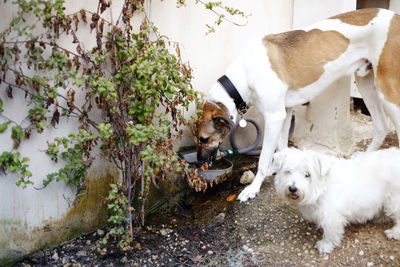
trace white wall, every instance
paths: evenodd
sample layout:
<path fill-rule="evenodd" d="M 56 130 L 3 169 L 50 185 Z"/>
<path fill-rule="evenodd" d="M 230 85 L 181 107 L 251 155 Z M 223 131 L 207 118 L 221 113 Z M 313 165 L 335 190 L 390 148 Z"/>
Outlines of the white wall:
<path fill-rule="evenodd" d="M 80 222 L 72 224 L 65 221 L 66 215 L 77 209 L 72 204 L 75 197 L 75 191 L 73 187 L 67 186 L 62 182 L 52 182 L 46 189 L 39 190 L 34 188 L 42 188 L 42 183 L 47 174 L 57 171 L 61 167 L 62 163 L 55 164 L 44 152 L 47 148 L 47 142 L 52 142 L 55 136 L 66 136 L 71 132 L 76 132 L 78 123 L 75 119 L 69 119 L 66 124 L 64 119 L 60 119 L 60 123 L 55 129 L 50 127 L 46 129 L 43 134 L 37 134 L 33 131 L 28 141 L 22 141 L 18 150 L 22 155 L 30 158 L 28 169 L 34 174 L 31 179 L 34 183 L 34 187 L 29 185 L 24 189 L 15 185 L 18 179 L 15 174 L 4 174 L 0 171 L 0 266 L 2 258 L 19 256 L 30 252 L 38 247 L 45 246 L 61 238 L 73 228 L 81 224 L 81 229 L 88 230 L 84 222 L 94 226 L 97 222 L 105 221 L 99 218 L 89 221 L 85 218 L 86 210 L 82 208 L 81 213 L 68 217 L 70 221 L 80 217 Z M 0 117 L 0 124 L 10 119 L 24 127 L 29 126 L 29 120 L 23 117 L 31 107 L 27 104 L 24 93 L 13 88 L 13 99 L 6 97 L 5 89 L 6 85 L 3 82 L 0 86 L 0 95 L 4 104 L 4 111 Z M 89 173 L 88 177 L 94 177 L 99 180 L 110 179 L 110 176 L 118 176 L 114 169 L 104 163 L 104 159 L 99 156 L 100 160 L 95 162 Z M 2 31 L 15 13 L 10 0 L 5 4 L 0 2 L 0 30 Z M 66 14 L 85 8 L 96 12 L 97 1 L 91 1 L 94 5 L 88 5 L 86 1 L 67 1 Z M 11 127 L 16 124 L 12 123 L 4 133 L 0 134 L 0 154 L 4 151 L 12 151 L 13 143 L 10 137 L 11 133 Z M 88 29 L 79 30 L 81 40 L 87 48 L 93 47 L 95 39 L 91 38 Z M 71 48 L 71 41 L 66 40 L 60 44 L 66 48 Z M 102 203 L 99 199 L 106 196 L 100 190 L 96 198 L 97 203 Z M 95 214 L 101 213 L 97 206 L 92 208 Z M 87 205 L 88 201 L 86 196 L 83 206 Z M 79 99 L 80 89 L 75 96 Z M 109 186 L 104 183 L 105 189 Z M 29 74 L 34 74 L 32 69 Z"/>
<path fill-rule="evenodd" d="M 400 0 L 390 0 L 389 7 L 389 9 L 399 14 L 400 14 Z"/>
<path fill-rule="evenodd" d="M 294 29 L 310 25 L 318 21 L 338 14 L 356 9 L 356 0 L 330 0 L 326 1 L 314 0 L 295 0 L 294 3 L 293 26 Z"/>

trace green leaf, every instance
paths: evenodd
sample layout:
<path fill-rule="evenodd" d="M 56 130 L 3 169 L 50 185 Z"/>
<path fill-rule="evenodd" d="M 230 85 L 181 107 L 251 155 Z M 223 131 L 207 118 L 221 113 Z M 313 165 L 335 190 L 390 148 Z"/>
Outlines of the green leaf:
<path fill-rule="evenodd" d="M 6 130 L 8 126 L 11 122 L 12 121 L 7 121 L 7 122 L 0 124 L 0 133 L 2 133 Z"/>
<path fill-rule="evenodd" d="M 12 128 L 12 133 L 11 135 L 12 139 L 16 140 L 17 139 L 21 139 L 19 138 L 23 137 L 22 132 L 22 128 L 18 125 L 14 126 Z"/>

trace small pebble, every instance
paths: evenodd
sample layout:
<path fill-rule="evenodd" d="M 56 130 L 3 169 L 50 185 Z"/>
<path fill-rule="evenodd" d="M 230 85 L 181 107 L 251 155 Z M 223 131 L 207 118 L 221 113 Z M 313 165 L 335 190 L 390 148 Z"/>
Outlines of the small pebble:
<path fill-rule="evenodd" d="M 87 256 L 87 252 L 83 250 L 82 250 L 78 252 L 77 252 L 76 256 L 79 256 L 77 257 L 82 256 L 86 257 Z"/>
<path fill-rule="evenodd" d="M 372 262 L 368 262 L 367 265 L 369 267 L 371 267 L 375 264 Z"/>
<path fill-rule="evenodd" d="M 57 261 L 59 258 L 59 256 L 57 252 L 55 252 L 52 257 L 53 260 Z"/>
<path fill-rule="evenodd" d="M 104 235 L 104 231 L 100 229 L 99 230 L 98 228 L 97 233 L 99 236 L 103 236 Z"/>
<path fill-rule="evenodd" d="M 208 251 L 207 252 L 208 255 L 212 255 L 213 253 L 214 252 L 210 250 Z"/>
<path fill-rule="evenodd" d="M 364 251 L 362 249 L 358 254 L 361 256 L 365 255 L 364 254 Z"/>
<path fill-rule="evenodd" d="M 390 257 L 389 255 L 390 260 L 394 260 L 395 258 L 395 257 L 391 255 Z"/>
<path fill-rule="evenodd" d="M 240 183 L 246 185 L 244 184 L 249 184 L 253 181 L 255 176 L 253 172 L 251 170 L 247 170 L 249 171 L 244 172 L 240 179 Z"/>
<path fill-rule="evenodd" d="M 173 230 L 168 229 L 161 229 L 160 232 L 161 235 L 164 236 L 169 234 L 174 231 L 171 231 Z"/>

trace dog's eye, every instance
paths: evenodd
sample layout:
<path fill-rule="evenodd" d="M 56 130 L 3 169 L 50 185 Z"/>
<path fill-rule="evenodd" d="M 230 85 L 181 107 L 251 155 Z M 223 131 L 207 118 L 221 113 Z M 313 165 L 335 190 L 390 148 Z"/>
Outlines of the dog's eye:
<path fill-rule="evenodd" d="M 309 178 L 311 176 L 309 172 L 306 172 L 305 175 L 306 178 Z"/>
<path fill-rule="evenodd" d="M 284 174 L 287 175 L 291 174 L 291 171 L 289 170 L 285 170 Z"/>
<path fill-rule="evenodd" d="M 209 138 L 199 137 L 199 141 L 203 144 L 208 143 Z"/>

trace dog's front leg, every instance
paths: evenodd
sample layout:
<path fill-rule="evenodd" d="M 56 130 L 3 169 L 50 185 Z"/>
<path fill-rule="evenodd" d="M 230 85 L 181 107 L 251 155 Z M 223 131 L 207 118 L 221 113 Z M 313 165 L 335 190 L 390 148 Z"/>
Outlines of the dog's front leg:
<path fill-rule="evenodd" d="M 284 121 L 282 129 L 278 143 L 277 148 L 278 152 L 279 151 L 283 150 L 288 147 L 289 131 L 291 125 L 292 115 L 292 108 L 286 108 L 286 117 Z"/>
<path fill-rule="evenodd" d="M 257 174 L 252 183 L 248 186 L 239 194 L 238 199 L 242 202 L 244 202 L 251 198 L 254 198 L 260 190 L 264 178 L 271 175 L 270 171 L 270 166 L 272 159 L 273 154 L 277 146 L 278 141 L 280 136 L 283 123 L 286 117 L 286 113 L 284 109 L 282 111 L 278 111 L 271 113 L 264 114 L 265 124 L 264 131 L 264 135 L 261 153 L 260 155 Z"/>
<path fill-rule="evenodd" d="M 344 228 L 345 222 L 341 219 L 339 215 L 338 215 L 333 218 L 328 219 L 327 217 L 321 224 L 321 226 L 323 230 L 323 238 L 316 243 L 315 247 L 318 251 L 320 254 L 325 253 L 331 253 L 334 249 L 334 248 L 340 244 L 343 237 L 344 232 Z"/>

